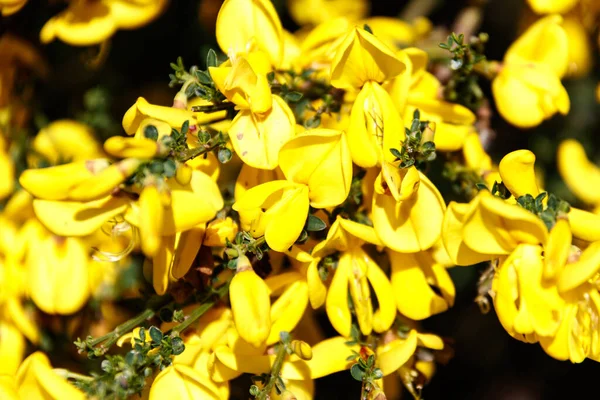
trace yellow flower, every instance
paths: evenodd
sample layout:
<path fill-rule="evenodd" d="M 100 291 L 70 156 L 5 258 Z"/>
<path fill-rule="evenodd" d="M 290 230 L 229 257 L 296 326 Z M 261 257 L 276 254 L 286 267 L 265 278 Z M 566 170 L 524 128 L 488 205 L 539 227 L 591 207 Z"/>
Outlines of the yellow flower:
<path fill-rule="evenodd" d="M 15 177 L 14 164 L 12 159 L 8 153 L 4 151 L 0 136 L 0 200 L 5 198 L 12 194 L 14 189 Z"/>
<path fill-rule="evenodd" d="M 361 21 L 360 26 L 364 24 L 368 25 L 377 37 L 380 40 L 388 45 L 391 49 L 399 49 L 407 47 L 413 44 L 418 39 L 430 31 L 432 25 L 430 21 L 423 17 L 416 17 L 411 24 L 396 17 L 373 16 Z"/>
<path fill-rule="evenodd" d="M 254 187 L 245 192 L 234 204 L 232 208 L 240 214 L 240 221 L 242 229 L 249 232 L 253 237 L 265 236 L 266 241 L 270 248 L 277 251 L 284 252 L 291 247 L 300 235 L 308 215 L 309 206 L 308 187 L 302 184 L 286 181 L 278 180 L 265 183 Z"/>
<path fill-rule="evenodd" d="M 236 104 L 238 109 L 250 110 L 254 113 L 264 113 L 270 110 L 272 105 L 271 89 L 267 80 L 266 75 L 271 70 L 268 59 L 264 53 L 259 52 L 255 52 L 244 56 L 240 56 L 232 59 L 231 65 L 224 64 L 219 67 L 210 67 L 209 71 L 218 90 L 226 96 L 228 100 Z"/>
<path fill-rule="evenodd" d="M 99 44 L 108 39 L 119 29 L 136 29 L 149 23 L 159 15 L 167 4 L 167 0 L 159 0 L 153 1 L 113 0 L 91 1 L 71 1 L 69 7 L 46 22 L 40 33 L 40 40 L 44 43 L 48 43 L 57 38 L 71 45 L 78 46 L 88 46 Z"/>
<path fill-rule="evenodd" d="M 529 4 L 534 11 L 539 14 L 553 14 L 551 13 L 563 14 L 569 11 L 580 0 L 528 0 Z"/>
<path fill-rule="evenodd" d="M 405 66 L 388 47 L 372 34 L 360 28 L 355 28 L 347 34 L 337 50 L 331 68 L 331 84 L 335 87 L 343 89 L 359 89 L 368 81 L 381 83 L 394 77 L 405 70 Z"/>
<path fill-rule="evenodd" d="M 438 190 L 428 178 L 413 166 L 406 169 L 399 169 L 397 162 L 393 164 L 384 164 L 382 171 L 375 181 L 375 190 L 372 206 L 372 216 L 374 228 L 382 242 L 391 249 L 401 252 L 417 252 L 431 248 L 440 237 L 445 208 L 445 204 Z"/>
<path fill-rule="evenodd" d="M 243 164 L 235 183 L 234 197 L 239 200 L 244 194 L 248 190 L 263 183 L 276 180 L 284 180 L 285 178 L 280 168 L 277 168 L 273 170 L 268 170 L 253 168 L 247 164 Z"/>
<path fill-rule="evenodd" d="M 368 13 L 369 7 L 369 3 L 363 0 L 288 0 L 289 12 L 296 23 L 300 25 L 307 25 L 311 24 L 316 25 L 333 19 L 339 17 L 344 17 L 350 20 L 355 21 L 363 17 Z"/>
<path fill-rule="evenodd" d="M 194 369 L 188 366 L 180 364 L 175 364 L 166 368 L 159 373 L 154 380 L 150 389 L 149 400 L 155 400 L 167 398 L 178 400 L 209 399 L 219 400 L 223 398 L 224 392 L 213 382 Z"/>
<path fill-rule="evenodd" d="M 17 370 L 23 359 L 26 343 L 23 335 L 16 326 L 0 319 L 0 357 L 3 361 L 0 367 L 0 376 L 5 375 L 12 375 L 16 374 Z M 0 396 L 2 393 L 1 388 L 0 390 Z"/>
<path fill-rule="evenodd" d="M 352 107 L 350 118 L 350 124 L 347 130 L 349 146 L 354 163 L 364 168 L 380 165 L 384 161 L 393 162 L 395 158 L 389 149 L 399 147 L 400 143 L 404 138 L 404 131 L 402 121 L 390 95 L 376 82 L 367 81 L 356 98 Z"/>
<path fill-rule="evenodd" d="M 567 139 L 559 144 L 557 156 L 557 164 L 559 172 L 564 181 L 570 190 L 580 199 L 586 203 L 594 205 L 600 204 L 600 173 L 600 169 L 587 158 L 585 149 L 576 139 Z"/>
<path fill-rule="evenodd" d="M 543 283 L 543 272 L 544 266 L 541 246 L 528 244 L 519 244 L 509 256 L 501 259 L 499 267 L 495 274 L 492 286 L 494 293 L 494 303 L 499 320 L 508 333 L 519 339 L 530 341 L 531 335 L 548 336 L 553 335 L 557 330 L 561 320 L 561 311 L 563 302 L 558 293 L 557 287 Z"/>
<path fill-rule="evenodd" d="M 148 118 L 155 120 L 162 121 L 172 128 L 180 129 L 184 122 L 188 121 L 190 128 L 201 122 L 196 119 L 197 115 L 191 111 L 184 109 L 155 105 L 148 103 L 143 97 L 139 97 L 134 105 L 127 110 L 123 117 L 122 124 L 125 131 L 129 136 L 137 133 L 141 125 L 145 128 L 144 121 Z M 160 138 L 160 133 L 169 135 L 171 133 L 171 129 L 161 129 L 161 125 L 156 126 Z M 209 122 L 210 118 L 209 121 L 202 121 L 202 123 Z M 153 125 L 157 124 L 153 121 Z"/>
<path fill-rule="evenodd" d="M 309 197 L 311 201 L 311 206 L 318 208 L 334 207 L 342 203 L 348 196 L 352 179 L 352 161 L 345 134 L 344 132 L 326 129 L 315 129 L 306 131 L 287 142 L 281 149 L 279 154 L 280 160 L 280 167 L 287 179 L 297 183 L 306 184 L 309 189 Z"/>
<path fill-rule="evenodd" d="M 314 259 L 309 266 L 307 272 L 307 278 L 311 303 L 314 308 L 319 307 L 325 301 L 327 314 L 334 328 L 343 336 L 348 337 L 351 331 L 352 317 L 348 304 L 348 296 L 351 297 L 359 327 L 363 334 L 368 335 L 374 330 L 380 333 L 388 329 L 393 322 L 395 315 L 395 307 L 392 287 L 388 279 L 381 269 L 367 254 L 361 247 L 366 242 L 382 245 L 371 227 L 338 217 L 331 227 L 325 240 L 317 245 L 313 251 Z M 317 270 L 318 265 L 322 258 L 337 251 L 341 252 L 335 271 L 328 290 L 326 290 Z M 370 287 L 372 287 L 380 308 L 375 310 L 371 297 Z"/>
<path fill-rule="evenodd" d="M 469 204 L 462 204 L 451 202 L 445 215 L 442 231 L 442 239 L 452 261 L 457 265 L 472 265 L 482 261 L 497 258 L 502 255 L 508 255 L 520 244 L 545 244 L 548 236 L 547 228 L 536 215 L 515 204 L 510 204 L 483 189 Z"/>
<path fill-rule="evenodd" d="M 217 247 L 225 247 L 228 239 L 232 243 L 238 231 L 238 226 L 236 222 L 228 216 L 224 219 L 217 219 L 210 222 L 207 227 L 206 231 L 206 235 L 203 242 L 204 246 Z"/>
<path fill-rule="evenodd" d="M 569 42 L 568 48 L 569 50 L 569 62 L 567 76 L 575 78 L 586 76 L 590 71 L 594 63 L 593 58 L 593 49 L 587 32 L 581 20 L 573 16 L 566 16 L 562 25 L 567 35 Z"/>
<path fill-rule="evenodd" d="M 79 122 L 67 119 L 54 121 L 47 125 L 38 133 L 33 141 L 32 146 L 38 154 L 44 157 L 46 161 L 53 165 L 59 164 L 66 161 L 70 162 L 98 158 L 102 157 L 102 150 L 100 146 L 97 142 L 91 129 L 87 126 Z M 37 156 L 28 157 L 31 165 L 36 166 Z"/>
<path fill-rule="evenodd" d="M 243 339 L 257 348 L 261 346 L 268 337 L 271 329 L 269 289 L 265 282 L 253 271 L 250 265 L 240 267 L 240 261 L 238 261 L 238 270 L 231 282 L 230 287 L 230 297 L 231 307 L 236 328 L 239 334 Z"/>
<path fill-rule="evenodd" d="M 387 87 L 390 94 L 398 111 L 405 121 L 408 128 L 414 112 L 417 108 L 421 114 L 421 119 L 435 123 L 435 135 L 434 140 L 437 150 L 446 151 L 455 151 L 461 148 L 468 134 L 474 132 L 473 125 L 476 119 L 475 115 L 467 108 L 458 104 L 446 102 L 438 98 L 441 90 L 441 84 L 434 75 L 426 71 L 429 56 L 423 51 L 416 48 L 407 48 L 397 52 L 398 58 L 402 60 L 406 66 L 406 70 L 396 77 Z"/>
<path fill-rule="evenodd" d="M 22 8 L 24 7 L 27 2 L 27 0 L 1 0 L 0 3 L 0 10 L 3 16 L 8 16 L 13 14 L 17 12 Z"/>
<path fill-rule="evenodd" d="M 271 95 L 272 105 L 270 110 L 262 114 L 255 114 L 248 110 L 241 110 L 231 123 L 229 130 L 229 136 L 234 149 L 243 162 L 253 167 L 261 169 L 275 169 L 279 162 L 279 151 L 282 145 L 294 135 L 295 129 L 295 118 L 293 112 L 284 100 L 276 95 Z"/>
<path fill-rule="evenodd" d="M 40 398 L 56 400 L 82 400 L 86 398 L 83 393 L 65 380 L 57 373 L 53 371 L 47 356 L 40 352 L 35 352 L 26 359 L 21 365 L 17 373 L 16 384 L 18 388 L 18 393 L 21 399 L 35 399 Z"/>
<path fill-rule="evenodd" d="M 551 15 L 540 20 L 534 24 L 519 38 L 513 43 L 506 53 L 503 65 L 497 77 L 493 80 L 492 88 L 497 107 L 501 115 L 509 122 L 521 128 L 528 128 L 538 125 L 544 120 L 549 118 L 557 112 L 564 114 L 568 113 L 570 106 L 570 101 L 567 93 L 559 79 L 566 73 L 568 65 L 568 40 L 565 31 L 561 26 L 562 18 L 556 15 Z"/>
<path fill-rule="evenodd" d="M 49 314 L 71 314 L 80 309 L 90 296 L 90 289 L 88 283 L 88 271 L 89 255 L 87 247 L 81 239 L 72 237 L 60 237 L 52 235 L 36 221 L 30 221 L 31 227 L 27 236 L 28 248 L 26 261 L 27 273 L 27 284 L 28 292 L 37 307 Z"/>
<path fill-rule="evenodd" d="M 421 320 L 446 310 L 454 304 L 455 289 L 452 281 L 444 266 L 437 262 L 432 252 L 423 252 L 408 254 L 400 253 L 388 250 L 391 263 L 391 281 L 398 309 L 400 313 L 414 320 Z"/>
<path fill-rule="evenodd" d="M 305 278 L 298 271 L 289 271 L 273 276 L 268 277 L 265 282 L 269 289 L 270 296 L 278 296 L 271 306 L 270 313 L 271 326 L 269 335 L 266 342 L 267 346 L 277 343 L 280 339 L 280 331 L 291 332 L 299 322 L 303 316 L 309 301 L 308 296 L 308 285 Z M 306 346 L 302 346 L 305 355 Z"/>
<path fill-rule="evenodd" d="M 283 30 L 277 13 L 271 2 L 267 0 L 224 0 L 218 15 L 216 25 L 216 35 L 217 41 L 223 52 L 232 58 L 239 54 L 245 54 L 257 50 L 263 51 L 268 55 L 270 63 L 277 68 L 280 64 L 283 56 Z"/>

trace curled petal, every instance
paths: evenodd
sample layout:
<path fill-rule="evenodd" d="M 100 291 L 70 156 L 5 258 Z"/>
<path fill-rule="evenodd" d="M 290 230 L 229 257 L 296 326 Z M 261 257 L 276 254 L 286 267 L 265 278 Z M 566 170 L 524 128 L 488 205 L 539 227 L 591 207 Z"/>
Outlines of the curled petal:
<path fill-rule="evenodd" d="M 271 328 L 269 289 L 263 280 L 252 270 L 248 270 L 236 273 L 230 284 L 230 298 L 234 321 L 238 332 L 242 338 L 256 347 L 259 347 L 269 336 Z"/>
<path fill-rule="evenodd" d="M 407 338 L 405 339 L 397 339 L 386 345 L 378 349 L 377 353 L 377 358 L 379 367 L 383 373 L 384 376 L 388 375 L 396 371 L 412 357 L 417 348 L 418 338 L 416 330 L 411 330 Z"/>
<path fill-rule="evenodd" d="M 594 276 L 600 269 L 600 242 L 594 242 L 583 251 L 578 261 L 566 265 L 560 275 L 558 281 L 558 288 L 561 293 L 575 288 L 583 284 Z"/>
<path fill-rule="evenodd" d="M 528 194 L 532 195 L 534 198 L 539 194 L 539 190 L 536 181 L 534 166 L 535 160 L 535 156 L 530 150 L 516 150 L 504 156 L 499 165 L 499 170 L 502 181 L 515 198 Z"/>
<path fill-rule="evenodd" d="M 557 161 L 558 169 L 567 186 L 577 197 L 587 203 L 592 204 L 600 203 L 600 169 L 588 159 L 584 147 L 577 141 L 573 139 L 569 139 L 562 142 L 559 146 L 557 154 Z"/>

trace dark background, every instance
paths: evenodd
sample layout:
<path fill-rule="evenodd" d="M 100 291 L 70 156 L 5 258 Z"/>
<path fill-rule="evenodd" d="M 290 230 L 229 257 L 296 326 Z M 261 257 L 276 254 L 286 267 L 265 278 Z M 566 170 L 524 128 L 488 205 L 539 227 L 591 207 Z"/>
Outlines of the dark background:
<path fill-rule="evenodd" d="M 221 1 L 194 1 L 172 0 L 166 12 L 150 25 L 133 31 L 119 31 L 111 40 L 110 54 L 102 67 L 96 70 L 88 69 L 83 62 L 96 52 L 98 48 L 76 48 L 56 41 L 48 45 L 39 44 L 38 34 L 45 21 L 64 7 L 63 3 L 30 0 L 25 8 L 13 16 L 0 20 L 0 33 L 10 32 L 28 40 L 41 51 L 50 66 L 50 76 L 37 84 L 32 106 L 41 119 L 74 118 L 86 110 L 84 95 L 88 89 L 98 87 L 112 95 L 106 99 L 112 119 L 105 126 L 103 136 L 120 134 L 120 119 L 138 96 L 144 96 L 151 102 L 168 103 L 176 91 L 168 88 L 169 63 L 181 55 L 186 65 L 196 64 L 202 67 L 208 48 L 217 48 L 214 36 L 214 20 Z M 481 269 L 476 267 L 457 267 L 449 270 L 457 287 L 456 304 L 451 310 L 425 321 L 424 327 L 453 341 L 455 355 L 448 365 L 440 366 L 434 378 L 423 392 L 424 399 L 564 399 L 598 397 L 596 379 L 600 379 L 600 364 L 590 360 L 578 365 L 552 359 L 536 344 L 525 344 L 511 338 L 500 325 L 493 311 L 484 316 L 473 301 L 476 295 L 476 282 Z M 565 82 L 572 104 L 568 117 L 557 116 L 528 132 L 510 126 L 495 114 L 492 118 L 492 126 L 497 136 L 489 149 L 496 162 L 509 151 L 528 147 L 536 153 L 539 165 L 545 168 L 547 188 L 574 204 L 578 204 L 557 177 L 554 164 L 556 147 L 560 138 L 576 137 L 583 141 L 590 157 L 598 162 L 599 107 L 594 100 L 594 90 L 600 74 L 595 66 L 590 77 Z M 482 5 L 484 16 L 481 31 L 491 34 L 487 50 L 488 58 L 499 60 L 518 32 L 521 16 L 528 9 L 523 0 L 490 0 Z M 360 384 L 352 380 L 349 373 L 341 373 L 317 381 L 317 399 L 359 398 Z M 472 2 L 461 0 L 445 0 L 429 16 L 435 25 L 451 26 L 458 12 Z M 371 15 L 396 16 L 403 8 L 407 1 L 383 1 L 372 1 Z M 283 1 L 275 1 L 285 27 L 292 31 L 297 27 L 286 13 Z M 489 96 L 489 83 L 483 82 L 483 87 Z"/>

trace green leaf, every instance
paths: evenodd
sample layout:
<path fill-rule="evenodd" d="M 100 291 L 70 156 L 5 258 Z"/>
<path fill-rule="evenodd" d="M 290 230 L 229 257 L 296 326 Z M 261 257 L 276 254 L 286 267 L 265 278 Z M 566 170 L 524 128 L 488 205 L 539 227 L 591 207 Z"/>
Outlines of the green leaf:
<path fill-rule="evenodd" d="M 376 368 L 373 372 L 373 378 L 376 379 L 381 379 L 383 376 L 383 372 L 378 368 Z"/>
<path fill-rule="evenodd" d="M 184 135 L 188 133 L 189 129 L 189 120 L 186 120 L 182 125 L 181 130 L 181 134 Z"/>
<path fill-rule="evenodd" d="M 209 85 L 213 83 L 212 78 L 208 72 L 199 70 L 197 71 L 196 71 L 194 75 L 195 75 L 199 82 L 205 85 Z"/>
<path fill-rule="evenodd" d="M 287 343 L 291 343 L 291 335 L 286 331 L 280 331 L 279 336 L 282 343 L 287 344 Z"/>
<path fill-rule="evenodd" d="M 158 328 L 154 326 L 151 326 L 149 330 L 149 333 L 152 340 L 155 344 L 160 344 L 161 340 L 162 342 L 163 335 L 162 331 Z"/>
<path fill-rule="evenodd" d="M 181 354 L 185 350 L 185 346 L 183 340 L 179 337 L 175 337 L 171 340 L 172 352 L 173 355 L 177 355 Z"/>
<path fill-rule="evenodd" d="M 260 392 L 259 388 L 255 385 L 251 385 L 250 389 L 249 390 L 250 395 L 254 396 L 254 397 L 258 396 Z"/>
<path fill-rule="evenodd" d="M 363 370 L 361 368 L 359 364 L 355 364 L 351 366 L 350 372 L 351 374 L 354 379 L 360 382 L 362 382 L 365 374 Z"/>
<path fill-rule="evenodd" d="M 163 165 L 163 169 L 165 177 L 169 178 L 175 176 L 177 168 L 175 161 L 169 158 L 170 159 L 165 160 L 164 164 Z"/>
<path fill-rule="evenodd" d="M 309 214 L 306 225 L 306 229 L 308 232 L 319 231 L 326 229 L 327 226 L 325 222 L 315 215 Z"/>
<path fill-rule="evenodd" d="M 364 30 L 372 34 L 373 34 L 373 31 L 369 25 L 365 24 L 364 25 Z"/>
<path fill-rule="evenodd" d="M 218 61 L 216 52 L 212 49 L 210 49 L 207 54 L 207 58 L 206 62 L 207 68 L 212 67 L 217 67 L 218 65 Z"/>
<path fill-rule="evenodd" d="M 145 336 L 146 331 L 145 333 L 145 328 L 143 327 L 141 327 L 139 331 L 139 336 L 141 341 L 144 342 L 145 342 L 146 334 Z"/>
<path fill-rule="evenodd" d="M 304 126 L 308 129 L 312 129 L 316 128 L 320 125 L 321 121 L 321 117 L 317 115 L 314 116 L 308 119 L 304 122 Z"/>
<path fill-rule="evenodd" d="M 303 94 L 299 92 L 293 91 L 292 92 L 288 92 L 284 97 L 284 99 L 288 102 L 297 102 L 301 100 L 303 96 Z"/>
<path fill-rule="evenodd" d="M 219 149 L 217 155 L 219 162 L 223 163 L 224 164 L 230 161 L 232 157 L 232 151 L 227 148 L 224 147 Z"/>
<path fill-rule="evenodd" d="M 144 136 L 149 139 L 154 140 L 158 140 L 159 133 L 155 125 L 149 124 L 144 129 Z"/>
<path fill-rule="evenodd" d="M 399 159 L 402 158 L 401 154 L 399 150 L 395 148 L 391 148 L 390 151 L 395 157 Z"/>

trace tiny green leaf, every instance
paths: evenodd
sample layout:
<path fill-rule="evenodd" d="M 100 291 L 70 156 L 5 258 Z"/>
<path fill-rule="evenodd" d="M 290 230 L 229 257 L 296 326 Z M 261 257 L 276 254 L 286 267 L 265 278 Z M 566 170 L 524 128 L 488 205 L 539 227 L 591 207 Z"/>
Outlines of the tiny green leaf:
<path fill-rule="evenodd" d="M 207 58 L 206 62 L 207 68 L 212 67 L 217 67 L 218 65 L 218 61 L 216 52 L 212 49 L 210 49 L 207 54 Z"/>
<path fill-rule="evenodd" d="M 306 225 L 306 230 L 310 232 L 316 231 L 320 231 L 326 229 L 327 226 L 325 222 L 315 215 L 309 214 Z"/>
<path fill-rule="evenodd" d="M 160 329 L 154 326 L 151 326 L 149 330 L 150 336 L 152 340 L 155 344 L 160 344 L 161 341 L 163 337 L 163 334 Z"/>
<path fill-rule="evenodd" d="M 353 364 L 350 370 L 352 377 L 356 380 L 361 382 L 363 381 L 364 373 L 359 364 Z"/>

